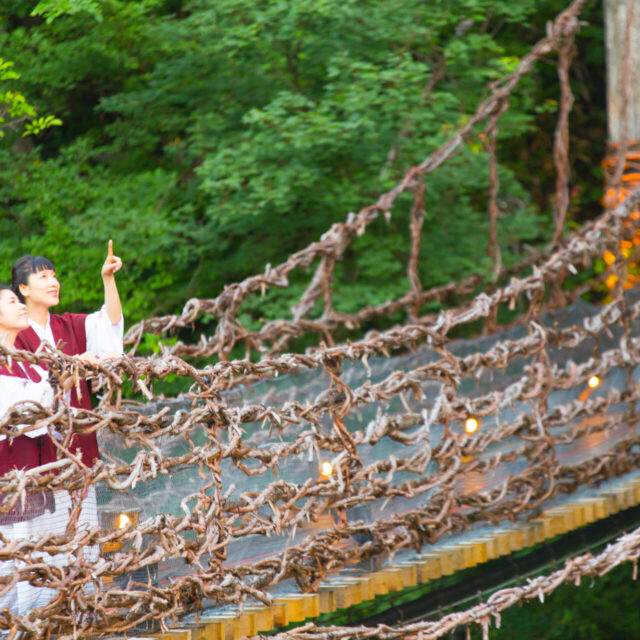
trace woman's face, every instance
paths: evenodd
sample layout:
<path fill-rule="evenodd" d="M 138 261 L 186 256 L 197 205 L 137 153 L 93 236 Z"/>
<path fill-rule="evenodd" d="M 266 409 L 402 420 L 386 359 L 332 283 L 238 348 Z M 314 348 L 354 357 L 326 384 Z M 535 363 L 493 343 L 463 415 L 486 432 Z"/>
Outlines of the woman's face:
<path fill-rule="evenodd" d="M 27 311 L 25 305 L 21 303 L 13 291 L 6 289 L 0 290 L 0 332 L 5 333 L 8 331 L 14 332 L 21 331 L 29 326 Z"/>
<path fill-rule="evenodd" d="M 27 285 L 20 285 L 20 291 L 25 299 L 30 303 L 44 305 L 47 309 L 58 304 L 59 298 L 60 285 L 57 279 L 55 271 L 48 269 L 44 269 L 29 275 Z"/>

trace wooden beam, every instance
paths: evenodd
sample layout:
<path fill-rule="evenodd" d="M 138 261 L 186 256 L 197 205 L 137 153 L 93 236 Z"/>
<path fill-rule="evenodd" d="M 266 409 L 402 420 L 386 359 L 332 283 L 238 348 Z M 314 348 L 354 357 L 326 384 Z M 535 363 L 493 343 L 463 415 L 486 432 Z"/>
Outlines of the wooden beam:
<path fill-rule="evenodd" d="M 628 0 L 604 0 L 606 56 L 608 132 L 610 142 L 617 143 L 621 142 L 623 130 L 623 82 L 628 82 L 628 140 L 640 140 L 640 4 L 636 0 L 632 0 L 631 24 L 628 20 Z M 630 42 L 628 59 L 626 55 L 626 41 L 627 27 L 629 27 Z M 628 76 L 624 75 L 624 70 L 628 70 Z"/>

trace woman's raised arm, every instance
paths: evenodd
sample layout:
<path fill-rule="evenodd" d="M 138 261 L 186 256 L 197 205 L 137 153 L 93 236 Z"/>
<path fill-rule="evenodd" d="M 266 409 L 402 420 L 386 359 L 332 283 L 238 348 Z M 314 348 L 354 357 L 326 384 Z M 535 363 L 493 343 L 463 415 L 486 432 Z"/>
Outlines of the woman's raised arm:
<path fill-rule="evenodd" d="M 104 286 L 105 296 L 105 306 L 109 319 L 114 326 L 122 319 L 122 307 L 114 275 L 122 266 L 122 260 L 113 254 L 113 242 L 110 238 L 108 242 L 108 250 L 107 257 L 101 271 Z"/>

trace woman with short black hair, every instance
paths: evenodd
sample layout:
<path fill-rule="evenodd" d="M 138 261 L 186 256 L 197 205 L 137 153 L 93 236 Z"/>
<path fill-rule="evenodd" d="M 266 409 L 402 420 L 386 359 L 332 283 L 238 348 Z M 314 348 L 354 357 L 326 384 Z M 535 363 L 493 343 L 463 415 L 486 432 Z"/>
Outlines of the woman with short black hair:
<path fill-rule="evenodd" d="M 109 240 L 107 257 L 101 271 L 105 291 L 104 306 L 97 312 L 89 314 L 65 313 L 61 315 L 50 313 L 50 309 L 59 303 L 60 284 L 53 263 L 47 258 L 27 255 L 17 260 L 12 269 L 12 288 L 25 304 L 29 318 L 29 327 L 20 333 L 16 340 L 16 348 L 36 352 L 42 342 L 47 342 L 55 347 L 62 341 L 62 351 L 68 355 L 77 355 L 94 362 L 105 354 L 122 354 L 124 324 L 121 304 L 114 275 L 122 266 L 121 258 L 113 255 L 113 242 Z M 71 451 L 81 450 L 82 462 L 90 466 L 99 456 L 96 434 L 77 435 L 71 444 Z M 72 388 L 69 401 L 72 407 L 91 409 L 90 392 L 86 381 L 82 380 L 77 388 Z"/>
<path fill-rule="evenodd" d="M 109 239 L 107 256 L 101 271 L 105 294 L 103 307 L 97 312 L 90 314 L 65 313 L 61 315 L 50 313 L 50 309 L 59 303 L 60 286 L 53 263 L 45 257 L 24 256 L 15 263 L 12 270 L 13 289 L 24 302 L 28 316 L 28 326 L 21 331 L 15 340 L 15 348 L 36 352 L 43 341 L 55 347 L 61 344 L 62 353 L 72 356 L 78 356 L 93 362 L 106 355 L 118 355 L 123 353 L 123 337 L 124 323 L 121 304 L 114 275 L 122 266 L 121 258 L 113 255 L 113 243 Z M 95 432 L 85 435 L 75 434 L 68 443 L 68 450 L 75 454 L 79 452 L 82 463 L 91 466 L 100 456 Z M 91 485 L 83 498 L 82 507 L 77 523 L 80 528 L 98 526 L 97 498 L 95 485 Z M 70 390 L 69 401 L 70 407 L 91 410 L 91 403 L 89 388 L 85 380 L 81 381 Z M 73 508 L 68 491 L 57 491 L 55 495 L 56 513 L 66 514 Z M 57 458 L 55 445 L 43 450 L 40 463 L 53 462 Z M 98 549 L 95 545 L 83 549 L 84 558 L 89 561 L 97 561 Z"/>

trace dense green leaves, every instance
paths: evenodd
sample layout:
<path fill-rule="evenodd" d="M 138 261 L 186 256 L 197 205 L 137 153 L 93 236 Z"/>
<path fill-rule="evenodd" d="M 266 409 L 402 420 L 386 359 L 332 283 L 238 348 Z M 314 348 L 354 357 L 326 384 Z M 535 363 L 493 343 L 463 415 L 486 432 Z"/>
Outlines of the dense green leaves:
<path fill-rule="evenodd" d="M 102 17 L 100 10 L 99 3 L 95 0 L 41 0 L 32 11 L 31 15 L 42 16 L 46 18 L 47 24 L 49 24 L 59 17 L 66 14 L 72 15 L 81 12 L 86 12 L 92 15 L 96 20 L 101 21 Z"/>
<path fill-rule="evenodd" d="M 421 161 L 472 114 L 488 82 L 513 69 L 521 55 L 544 33 L 544 23 L 564 6 L 559 0 L 532 3 L 525 0 L 410 0 L 400 5 L 381 0 L 192 0 L 86 0 L 82 2 L 9 0 L 0 19 L 3 55 L 14 61 L 17 74 L 8 90 L 24 92 L 42 113 L 52 113 L 64 124 L 36 135 L 31 149 L 7 135 L 0 160 L 0 221 L 5 279 L 12 260 L 27 251 L 51 255 L 63 276 L 66 305 L 76 308 L 98 305 L 101 295 L 98 273 L 106 239 L 112 236 L 126 265 L 120 277 L 128 318 L 177 309 L 189 295 L 215 296 L 226 283 L 262 270 L 316 239 L 334 222 L 369 203 L 401 177 L 406 167 Z M 549 147 L 558 95 L 553 67 L 543 65 L 521 85 L 500 125 L 500 243 L 507 263 L 528 243 L 544 242 L 549 228 Z M 486 254 L 488 169 L 486 148 L 480 138 L 471 140 L 460 155 L 427 179 L 421 275 L 426 287 L 474 272 L 491 272 Z M 381 220 L 356 242 L 337 271 L 335 305 L 346 311 L 401 295 L 407 288 L 405 273 L 409 244 L 408 219 L 410 199 L 402 198 L 388 224 Z M 292 274 L 292 290 L 249 301 L 243 320 L 282 315 L 304 286 L 304 274 Z M 603 60 L 600 15 L 592 8 L 593 29 L 584 33 L 594 69 Z M 590 136 L 601 144 L 601 110 L 596 110 Z M 574 176 L 593 190 L 592 177 Z M 581 78 L 588 77 L 591 67 L 581 65 Z"/>
<path fill-rule="evenodd" d="M 0 58 L 0 138 L 5 136 L 5 128 L 18 132 L 23 136 L 40 133 L 49 127 L 62 124 L 61 120 L 51 115 L 37 117 L 36 110 L 20 91 L 6 90 L 7 84 L 11 81 L 21 78 L 13 69 L 14 63 Z"/>

